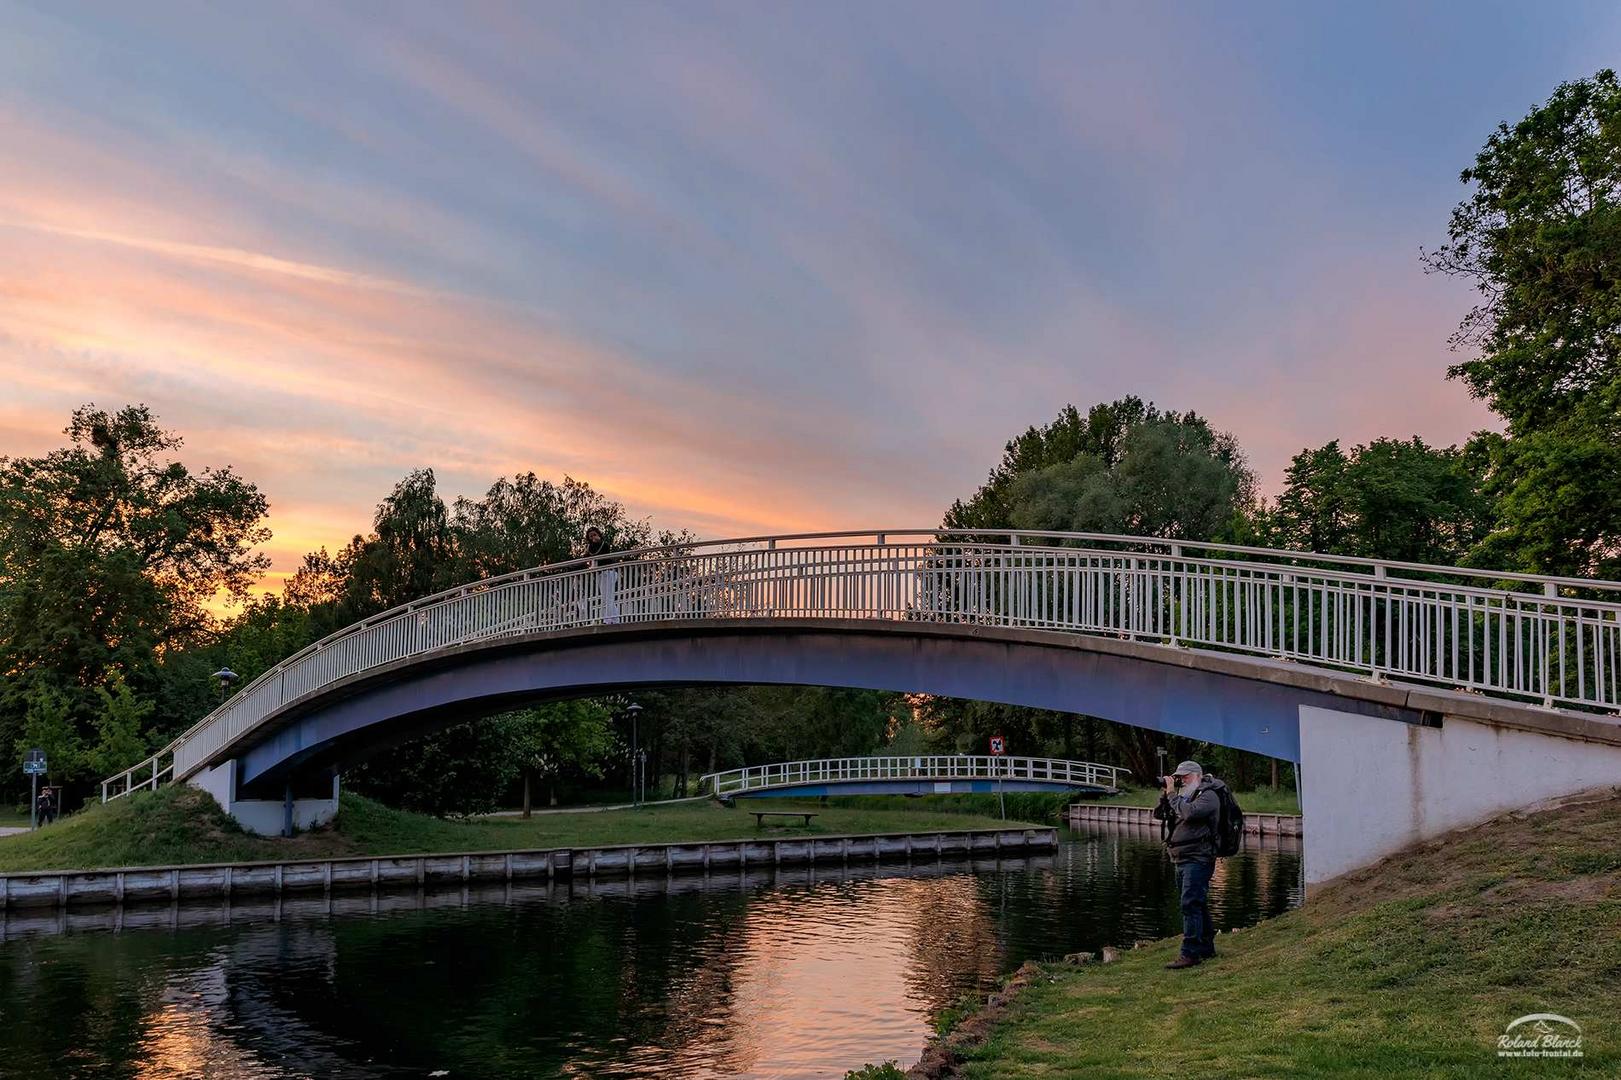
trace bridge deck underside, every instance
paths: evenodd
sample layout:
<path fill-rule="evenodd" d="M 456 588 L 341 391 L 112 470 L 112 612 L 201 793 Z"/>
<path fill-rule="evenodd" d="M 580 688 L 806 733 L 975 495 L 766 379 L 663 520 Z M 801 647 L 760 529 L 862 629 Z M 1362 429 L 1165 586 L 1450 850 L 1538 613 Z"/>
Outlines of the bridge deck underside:
<path fill-rule="evenodd" d="M 1327 684 L 1291 685 L 1221 669 L 1229 666 L 1247 672 L 1255 662 L 1217 656 L 1197 661 L 1178 650 L 1028 631 L 876 624 L 768 626 L 731 622 L 723 624 L 600 629 L 573 636 L 460 647 L 313 695 L 219 759 L 237 758 L 239 787 L 276 797 L 287 777 L 353 760 L 408 734 L 541 699 L 680 685 L 757 684 L 836 686 L 927 693 L 1086 714 L 1298 761 L 1298 707 L 1317 703 L 1407 723 L 1424 722 L 1419 712 L 1378 701 L 1349 699 Z M 1285 667 L 1281 674 L 1299 683 L 1299 669 Z"/>

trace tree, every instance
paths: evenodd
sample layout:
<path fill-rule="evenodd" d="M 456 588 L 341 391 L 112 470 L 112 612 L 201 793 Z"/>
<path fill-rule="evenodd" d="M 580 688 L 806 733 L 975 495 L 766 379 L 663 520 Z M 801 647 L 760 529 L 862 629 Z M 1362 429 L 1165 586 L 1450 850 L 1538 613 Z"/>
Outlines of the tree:
<path fill-rule="evenodd" d="M 1135 396 L 1093 406 L 1084 417 L 1071 404 L 1044 428 L 1033 427 L 1006 444 L 1003 457 L 974 496 L 954 503 L 943 518 L 946 528 L 1018 529 L 1117 533 L 1191 540 L 1249 540 L 1256 503 L 1255 480 L 1235 440 L 1195 413 L 1165 411 Z M 1017 752 L 1057 752 L 1069 758 L 1082 749 L 1095 761 L 1104 743 L 1142 775 L 1152 767 L 1155 735 L 1080 715 L 958 699 L 921 698 L 918 713 L 931 745 L 946 752 L 981 752 L 990 734 L 1003 733 Z"/>
<path fill-rule="evenodd" d="M 1014 477 L 1007 489 L 1007 512 L 1012 526 L 1035 530 L 1088 531 L 1180 539 L 1210 539 L 1227 534 L 1253 490 L 1253 479 L 1236 455 L 1225 451 L 1222 438 L 1202 421 L 1158 416 L 1135 425 L 1120 440 L 1114 463 L 1089 453 Z"/>
<path fill-rule="evenodd" d="M 57 784 L 68 783 L 84 778 L 87 765 L 83 740 L 74 721 L 72 710 L 73 703 L 67 694 L 44 681 L 36 681 L 25 697 L 26 707 L 19 734 L 14 744 L 16 760 L 20 763 L 27 750 L 38 748 L 45 752 L 49 770 L 48 778 Z"/>
<path fill-rule="evenodd" d="M 459 816 L 488 813 L 498 808 L 518 774 L 519 763 L 513 747 L 509 725 L 497 722 L 492 716 L 465 720 L 378 752 L 344 773 L 344 784 L 352 790 L 408 810 L 440 816 Z"/>
<path fill-rule="evenodd" d="M 956 500 L 945 516 L 944 527 L 959 529 L 1004 529 L 1010 524 L 1010 488 L 1017 477 L 1084 456 L 1097 459 L 1107 468 L 1118 460 L 1118 445 L 1128 430 L 1144 420 L 1160 416 L 1158 410 L 1133 395 L 1110 403 L 1094 405 L 1083 418 L 1073 404 L 1066 405 L 1052 422 L 1041 428 L 1033 426 L 1006 443 L 1001 461 L 993 468 L 985 484 L 967 501 Z"/>
<path fill-rule="evenodd" d="M 437 493 L 433 469 L 419 469 L 405 476 L 376 507 L 373 532 L 369 537 L 355 537 L 332 562 L 332 572 L 343 581 L 339 604 L 346 623 L 433 594 L 456 583 L 453 576 L 452 535 L 446 506 Z"/>
<path fill-rule="evenodd" d="M 1091 408 L 1084 419 L 1074 406 L 1066 406 L 1050 425 L 1031 429 L 1007 443 L 1002 460 L 971 499 L 954 503 L 943 518 L 945 528 L 1107 531 L 1190 539 L 1213 539 L 1227 535 L 1254 500 L 1255 480 L 1234 440 L 1194 413 L 1165 412 L 1132 396 Z"/>
<path fill-rule="evenodd" d="M 0 651 L 12 676 L 0 688 L 0 741 L 16 741 L 33 697 L 43 685 L 63 700 L 76 738 L 90 740 L 99 706 L 94 692 L 116 668 L 138 694 L 154 694 L 159 674 L 158 657 L 206 643 L 218 625 L 209 607 L 218 599 L 242 600 L 269 560 L 255 548 L 271 535 L 262 523 L 268 506 L 262 494 L 227 468 L 193 471 L 173 456 L 183 441 L 160 426 L 148 408 L 137 404 L 114 412 L 86 406 L 75 411 L 66 430 L 70 445 L 37 458 L 0 458 Z M 152 722 L 159 727 L 194 719 L 153 714 Z"/>
<path fill-rule="evenodd" d="M 1481 462 L 1484 493 L 1494 501 L 1495 527 L 1475 548 L 1468 561 L 1482 567 L 1505 567 L 1566 576 L 1621 577 L 1621 482 L 1621 443 L 1599 425 L 1574 422 L 1546 431 L 1534 431 L 1510 437 L 1488 432 L 1475 435 L 1467 450 Z"/>
<path fill-rule="evenodd" d="M 1267 523 L 1273 534 L 1270 538 L 1275 546 L 1304 551 L 1332 554 L 1349 554 L 1350 538 L 1355 531 L 1353 514 L 1347 503 L 1351 493 L 1346 476 L 1350 463 L 1336 440 L 1316 449 L 1305 449 L 1295 455 L 1285 473 L 1285 486 Z"/>
<path fill-rule="evenodd" d="M 105 777 L 127 768 L 146 757 L 148 744 L 142 735 L 144 722 L 157 705 L 155 701 L 138 697 L 130 688 L 120 673 L 114 672 L 107 685 L 97 687 L 96 691 L 101 707 L 95 718 L 96 742 L 85 757 L 93 773 Z"/>
<path fill-rule="evenodd" d="M 581 547 L 586 529 L 593 526 L 601 529 L 613 550 L 622 550 L 647 543 L 651 532 L 647 522 L 630 519 L 623 505 L 600 494 L 584 482 L 565 476 L 561 484 L 554 484 L 530 472 L 497 480 L 480 500 L 457 499 L 452 516 L 458 556 L 458 577 L 469 582 L 572 558 Z"/>
<path fill-rule="evenodd" d="M 1428 269 L 1472 280 L 1483 298 L 1461 324 L 1453 345 L 1477 349 L 1477 355 L 1449 369 L 1507 422 L 1507 439 L 1484 435 L 1476 449 L 1488 467 L 1488 487 L 1498 500 L 1501 521 L 1484 554 L 1527 569 L 1567 573 L 1621 572 L 1621 499 L 1599 493 L 1621 462 L 1621 275 L 1621 84 L 1612 70 L 1560 86 L 1547 101 L 1514 125 L 1501 124 L 1460 179 L 1475 191 L 1452 212 L 1446 245 L 1424 256 Z"/>
<path fill-rule="evenodd" d="M 614 745 L 611 710 L 601 702 L 593 699 L 578 699 L 551 703 L 493 718 L 490 722 L 506 725 L 514 759 L 522 772 L 522 814 L 527 819 L 531 812 L 531 782 L 536 779 L 547 784 L 547 804 L 556 805 L 556 780 L 570 770 L 582 776 L 602 777 L 604 764 Z"/>
<path fill-rule="evenodd" d="M 1380 439 L 1344 454 L 1337 441 L 1297 454 L 1285 474 L 1285 487 L 1268 519 L 1272 544 L 1304 551 L 1409 561 L 1454 564 L 1460 562 L 1489 531 L 1493 517 L 1476 456 L 1456 448 L 1432 448 L 1416 437 L 1408 440 Z"/>

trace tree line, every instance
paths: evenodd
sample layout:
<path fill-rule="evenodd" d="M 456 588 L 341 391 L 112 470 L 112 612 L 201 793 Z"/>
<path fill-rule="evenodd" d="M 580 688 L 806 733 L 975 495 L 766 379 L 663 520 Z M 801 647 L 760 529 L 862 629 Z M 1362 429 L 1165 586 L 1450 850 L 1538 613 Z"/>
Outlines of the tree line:
<path fill-rule="evenodd" d="M 944 512 L 943 527 L 1113 532 L 1569 575 L 1621 577 L 1621 90 L 1612 71 L 1564 85 L 1516 125 L 1501 125 L 1461 177 L 1471 192 L 1452 214 L 1446 244 L 1421 256 L 1430 271 L 1466 278 L 1482 295 L 1453 342 L 1472 354 L 1448 372 L 1501 417 L 1503 431 L 1478 433 L 1460 446 L 1433 447 L 1416 436 L 1305 448 L 1292 459 L 1276 499 L 1263 498 L 1237 439 L 1194 412 L 1167 410 L 1133 396 L 1080 409 L 1072 405 L 1010 440 L 982 486 Z M 254 596 L 253 586 L 267 568 L 268 503 L 256 486 L 227 467 L 194 469 L 180 460 L 181 440 L 143 405 L 74 411 L 60 450 L 0 461 L 0 746 L 17 758 L 31 746 L 48 750 L 53 779 L 84 795 L 96 779 L 132 764 L 214 707 L 224 691 L 212 673 L 229 667 L 243 684 L 300 648 L 357 620 L 442 589 L 578 555 L 586 527 L 601 527 L 614 548 L 691 539 L 655 527 L 581 480 L 500 477 L 479 498 L 442 498 L 431 468 L 408 473 L 378 504 L 369 529 L 335 552 L 312 551 L 277 596 Z M 1088 718 L 983 703 L 839 689 L 752 687 L 654 691 L 638 696 L 650 773 L 686 791 L 697 773 L 747 762 L 842 754 L 971 750 L 1000 730 L 1016 751 L 1118 760 L 1149 776 L 1164 745 L 1173 757 L 1202 752 L 1238 779 L 1268 771 L 1265 760 Z M 346 782 L 399 804 L 437 812 L 471 812 L 507 802 L 629 786 L 627 697 L 547 704 L 456 725 L 355 767 Z M 26 789 L 15 766 L 0 783 L 13 793 Z"/>

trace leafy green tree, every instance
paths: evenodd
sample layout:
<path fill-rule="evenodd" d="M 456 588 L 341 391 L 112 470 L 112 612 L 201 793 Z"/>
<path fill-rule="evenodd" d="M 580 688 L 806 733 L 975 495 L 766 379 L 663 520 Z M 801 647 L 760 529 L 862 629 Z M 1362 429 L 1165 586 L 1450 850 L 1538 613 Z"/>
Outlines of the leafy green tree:
<path fill-rule="evenodd" d="M 1546 431 L 1535 431 L 1509 437 L 1494 433 L 1480 433 L 1469 443 L 1469 453 L 1483 462 L 1484 493 L 1495 501 L 1496 526 L 1472 551 L 1469 562 L 1484 567 L 1502 567 L 1569 576 L 1621 577 L 1621 481 L 1621 441 L 1598 425 L 1574 422 Z"/>
<path fill-rule="evenodd" d="M 464 720 L 428 734 L 379 751 L 344 773 L 343 781 L 350 789 L 404 809 L 441 816 L 462 816 L 496 811 L 518 776 L 519 764 L 508 725 L 483 717 Z"/>
<path fill-rule="evenodd" d="M 137 697 L 119 672 L 114 672 L 106 685 L 96 687 L 96 693 L 101 707 L 95 718 L 96 742 L 86 755 L 86 760 L 94 774 L 104 777 L 127 768 L 146 757 L 148 744 L 142 734 L 145 722 L 156 706 L 155 700 Z"/>
<path fill-rule="evenodd" d="M 548 805 L 556 805 L 556 781 L 566 774 L 601 778 L 615 743 L 611 710 L 605 703 L 592 699 L 577 699 L 550 703 L 494 718 L 489 722 L 505 725 L 513 756 L 522 774 L 522 810 L 524 818 L 530 817 L 532 781 L 546 784 Z"/>
<path fill-rule="evenodd" d="M 1480 556 L 1526 569 L 1565 573 L 1621 574 L 1621 498 L 1613 495 L 1613 478 L 1621 472 L 1621 256 L 1621 82 L 1607 69 L 1590 78 L 1560 85 L 1547 102 L 1513 125 L 1501 124 L 1460 179 L 1475 190 L 1453 210 L 1445 246 L 1424 256 L 1429 269 L 1473 281 L 1483 299 L 1464 320 L 1453 342 L 1476 351 L 1475 356 L 1450 370 L 1507 422 L 1507 438 L 1483 435 L 1475 449 L 1488 468 L 1487 489 L 1498 500 L 1499 526 Z"/>
<path fill-rule="evenodd" d="M 228 468 L 193 471 L 175 457 L 182 439 L 161 427 L 147 407 L 138 405 L 112 411 L 86 406 L 75 411 L 65 432 L 70 445 L 35 458 L 0 458 L 0 654 L 10 675 L 0 686 L 0 742 L 16 742 L 33 698 L 44 687 L 65 702 L 67 721 L 80 741 L 91 741 L 99 705 L 94 692 L 116 668 L 138 695 L 153 695 L 161 672 L 158 657 L 206 643 L 218 625 L 209 607 L 220 598 L 242 600 L 269 560 L 255 548 L 269 538 L 264 495 Z M 154 714 L 150 722 L 161 728 L 193 719 Z"/>
<path fill-rule="evenodd" d="M 1007 488 L 1007 510 L 1011 525 L 1026 529 L 1117 533 L 1183 539 L 1209 539 L 1230 534 L 1233 521 L 1243 513 L 1253 490 L 1253 478 L 1236 455 L 1225 450 L 1222 438 L 1201 421 L 1163 417 L 1145 420 L 1132 427 L 1119 441 L 1117 459 L 1111 464 L 1100 456 L 1084 453 L 1069 460 L 1015 476 Z"/>
<path fill-rule="evenodd" d="M 1066 406 L 1050 425 L 1029 429 L 1006 445 L 1002 459 L 972 498 L 952 504 L 943 520 L 946 528 L 1106 531 L 1196 539 L 1217 539 L 1229 535 L 1255 499 L 1255 480 L 1232 436 L 1216 431 L 1198 414 L 1163 411 L 1133 396 L 1092 407 L 1084 418 L 1074 406 Z"/>
<path fill-rule="evenodd" d="M 338 557 L 338 572 L 343 582 L 341 600 L 345 615 L 354 620 L 430 595 L 453 584 L 453 543 L 447 507 L 437 493 L 433 469 L 419 469 L 404 477 L 376 508 L 373 533 L 368 538 L 355 537 Z"/>
<path fill-rule="evenodd" d="M 26 706 L 19 734 L 14 743 L 16 759 L 19 764 L 27 750 L 38 748 L 45 752 L 49 769 L 48 778 L 53 784 L 71 783 L 85 778 L 88 766 L 84 741 L 74 720 L 72 698 L 46 681 L 37 680 L 26 695 Z"/>
<path fill-rule="evenodd" d="M 1273 545 L 1304 551 L 1410 561 L 1453 564 L 1461 562 L 1491 528 L 1492 511 L 1476 457 L 1457 448 L 1432 448 L 1416 437 L 1408 440 L 1379 439 L 1345 453 L 1337 441 L 1297 454 L 1285 474 L 1285 487 L 1268 519 Z"/>
<path fill-rule="evenodd" d="M 1134 396 L 1092 407 L 1085 416 L 1069 405 L 1046 427 L 1029 429 L 1006 445 L 1004 456 L 972 498 L 954 503 L 943 519 L 947 528 L 995 528 L 1112 533 L 1194 540 L 1249 540 L 1256 501 L 1254 479 L 1233 437 L 1215 430 L 1198 414 L 1162 411 Z M 990 734 L 1005 734 L 1014 752 L 1098 758 L 1121 757 L 1137 766 L 1153 760 L 1154 735 L 1084 716 L 957 699 L 924 698 L 918 711 L 931 746 L 943 752 L 983 752 Z"/>
<path fill-rule="evenodd" d="M 457 499 L 451 518 L 457 546 L 457 578 L 473 581 L 569 559 L 580 552 L 586 530 L 593 526 L 602 530 L 612 550 L 623 550 L 647 543 L 651 534 L 648 522 L 631 519 L 621 504 L 595 491 L 588 484 L 566 476 L 560 485 L 541 479 L 531 472 L 497 480 L 480 500 Z"/>

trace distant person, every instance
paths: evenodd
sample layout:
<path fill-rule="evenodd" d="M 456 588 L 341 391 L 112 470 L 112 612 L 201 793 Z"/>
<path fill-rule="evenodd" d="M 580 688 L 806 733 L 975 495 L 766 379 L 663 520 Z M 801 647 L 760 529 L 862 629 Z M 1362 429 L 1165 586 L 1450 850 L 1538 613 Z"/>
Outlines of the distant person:
<path fill-rule="evenodd" d="M 618 570 L 612 565 L 605 565 L 596 576 L 596 582 L 601 602 L 602 623 L 615 624 L 620 620 L 616 597 Z M 585 536 L 587 565 L 594 568 L 598 566 L 598 559 L 608 555 L 610 551 L 608 542 L 600 529 L 594 526 L 587 529 Z"/>
<path fill-rule="evenodd" d="M 1198 762 L 1185 761 L 1178 765 L 1174 774 L 1163 778 L 1163 791 L 1152 817 L 1166 823 L 1166 845 L 1175 867 L 1183 919 L 1183 938 L 1180 955 L 1166 967 L 1173 971 L 1194 966 L 1214 956 L 1214 928 L 1208 905 L 1209 887 L 1217 855 L 1221 802 L 1213 786 L 1222 782 L 1206 775 Z"/>
<path fill-rule="evenodd" d="M 53 789 L 49 786 L 45 786 L 39 792 L 36 802 L 36 810 L 37 820 L 40 825 L 48 824 L 56 819 L 57 804 Z"/>

